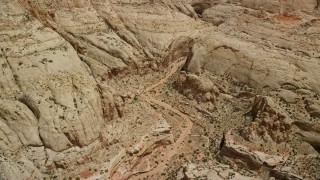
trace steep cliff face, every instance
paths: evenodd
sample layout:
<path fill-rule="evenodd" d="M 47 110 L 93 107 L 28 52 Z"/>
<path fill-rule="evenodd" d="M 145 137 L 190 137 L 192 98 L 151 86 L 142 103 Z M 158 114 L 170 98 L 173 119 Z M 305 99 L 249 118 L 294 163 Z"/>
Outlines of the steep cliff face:
<path fill-rule="evenodd" d="M 217 0 L 204 1 L 194 0 L 150 0 L 123 1 L 109 0 L 65 0 L 61 1 L 37 0 L 1 0 L 0 8 L 0 179 L 31 179 L 75 177 L 88 178 L 117 179 L 161 177 L 163 172 L 174 170 L 174 176 L 186 161 L 194 161 L 199 166 L 209 167 L 213 164 L 217 165 L 214 169 L 198 172 L 194 166 L 189 173 L 181 170 L 180 177 L 201 177 L 216 174 L 210 178 L 227 177 L 220 173 L 233 173 L 238 170 L 233 165 L 223 170 L 218 166 L 233 158 L 231 165 L 241 161 L 249 167 L 253 164 L 262 169 L 267 168 L 277 176 L 286 176 L 279 166 L 289 159 L 303 164 L 299 158 L 292 158 L 297 152 L 304 154 L 303 146 L 311 157 L 319 157 L 319 119 L 320 67 L 319 4 L 316 0 L 298 1 L 272 0 L 268 1 L 238 0 L 231 1 Z M 305 172 L 311 178 L 318 177 L 319 172 Z M 246 178 L 249 171 L 236 177 Z M 220 144 L 221 135 L 227 132 Z M 227 158 L 221 161 L 220 153 Z M 312 167 L 320 162 L 314 161 Z M 279 153 L 276 157 L 271 153 Z"/>
<path fill-rule="evenodd" d="M 1 69 L 2 73 L 1 80 L 1 106 L 0 110 L 2 127 L 2 140 L 1 151 L 6 155 L 16 155 L 25 151 L 25 147 L 42 147 L 56 152 L 60 152 L 77 146 L 85 151 L 84 147 L 92 146 L 96 141 L 102 143 L 102 131 L 105 126 L 106 121 L 103 117 L 101 98 L 99 91 L 99 87 L 95 79 L 91 76 L 90 69 L 81 61 L 76 52 L 70 44 L 57 33 L 50 28 L 46 27 L 33 17 L 16 2 L 7 2 L 1 1 L 2 10 L 1 21 Z"/>
<path fill-rule="evenodd" d="M 120 2 L 106 1 L 60 2 L 46 2 L 40 3 L 37 1 L 21 1 L 22 4 L 38 19 L 46 25 L 54 29 L 63 37 L 69 41 L 78 52 L 83 60 L 93 68 L 93 72 L 103 77 L 117 74 L 127 70 L 132 71 L 138 71 L 149 65 L 151 60 L 157 60 L 151 63 L 161 63 L 164 52 L 175 37 L 183 36 L 189 36 L 192 30 L 198 30 L 205 27 L 204 23 L 191 18 L 188 16 L 196 16 L 192 6 L 182 1 L 173 2 L 169 1 L 158 4 L 158 2 L 152 3 L 148 1 L 138 1 L 134 3 L 124 1 Z M 180 13 L 178 9 L 182 12 L 188 15 Z M 130 7 L 134 4 L 134 8 Z"/>

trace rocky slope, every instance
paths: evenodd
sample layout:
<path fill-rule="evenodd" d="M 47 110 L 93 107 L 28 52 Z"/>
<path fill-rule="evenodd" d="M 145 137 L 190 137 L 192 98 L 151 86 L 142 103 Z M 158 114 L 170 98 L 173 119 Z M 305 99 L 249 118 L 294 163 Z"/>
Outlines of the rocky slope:
<path fill-rule="evenodd" d="M 211 0 L 207 1 L 193 0 L 122 0 L 65 0 L 61 1 L 43 0 L 1 0 L 0 5 L 0 136 L 0 179 L 61 179 L 65 178 L 100 179 L 253 179 L 320 179 L 320 140 L 319 136 L 320 130 L 320 23 L 319 0 L 300 1 L 272 0 Z"/>

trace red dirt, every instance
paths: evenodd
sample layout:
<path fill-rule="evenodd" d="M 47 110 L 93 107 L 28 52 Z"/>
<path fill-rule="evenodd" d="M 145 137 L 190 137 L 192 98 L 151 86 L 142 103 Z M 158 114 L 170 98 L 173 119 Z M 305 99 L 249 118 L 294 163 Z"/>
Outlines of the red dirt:
<path fill-rule="evenodd" d="M 85 171 L 80 173 L 80 178 L 82 179 L 86 179 L 94 175 L 94 173 L 89 171 Z"/>
<path fill-rule="evenodd" d="M 294 14 L 288 13 L 283 13 L 285 14 L 281 14 L 271 17 L 277 22 L 287 24 L 295 24 L 299 22 L 300 22 L 301 18 L 298 16 Z"/>

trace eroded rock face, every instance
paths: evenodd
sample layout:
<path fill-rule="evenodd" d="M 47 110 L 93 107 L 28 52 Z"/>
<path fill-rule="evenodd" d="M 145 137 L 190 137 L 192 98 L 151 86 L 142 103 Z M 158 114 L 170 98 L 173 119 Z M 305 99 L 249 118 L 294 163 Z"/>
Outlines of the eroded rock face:
<path fill-rule="evenodd" d="M 249 176 L 246 176 L 232 170 L 230 170 L 228 166 L 224 166 L 208 167 L 210 168 L 198 166 L 194 164 L 186 164 L 181 169 L 178 174 L 177 178 L 180 180 L 181 179 L 197 179 L 201 178 L 208 179 L 214 179 L 218 180 L 229 179 L 237 179 L 241 180 L 250 179 L 256 179 Z"/>
<path fill-rule="evenodd" d="M 235 78 L 236 81 L 246 84 L 249 84 L 254 87 L 278 89 L 285 83 L 292 84 L 298 87 L 311 88 L 318 92 L 320 87 L 316 80 L 319 75 L 314 68 L 308 68 L 310 64 L 305 63 L 308 59 L 301 61 L 290 55 L 286 55 L 282 53 L 272 55 L 266 51 L 259 48 L 259 46 L 254 44 L 241 41 L 231 38 L 216 34 L 217 35 L 209 35 L 201 40 L 202 44 L 195 45 L 194 49 L 195 53 L 189 65 L 188 69 L 193 73 L 198 74 L 205 70 L 220 75 L 225 75 L 227 74 Z M 311 70 L 307 72 L 301 70 L 307 68 Z M 293 61 L 298 64 L 294 65 L 290 62 Z M 316 67 L 318 66 L 315 62 L 313 65 Z"/>
<path fill-rule="evenodd" d="M 125 71 L 144 71 L 144 68 L 148 68 L 151 63 L 146 60 L 151 59 L 156 60 L 155 64 L 165 63 L 161 57 L 166 55 L 164 52 L 176 37 L 189 36 L 192 30 L 198 30 L 207 26 L 201 22 L 195 21 L 188 16 L 197 16 L 190 4 L 180 1 L 170 1 L 165 2 L 169 8 L 157 5 L 153 6 L 143 1 L 137 1 L 134 9 L 130 8 L 130 1 L 122 1 L 121 3 L 110 1 L 83 1 L 75 3 L 71 1 L 61 2 L 47 2 L 39 4 L 37 1 L 20 1 L 32 14 L 42 22 L 55 30 L 62 36 L 70 42 L 80 55 L 81 59 L 87 63 L 92 69 L 94 74 L 103 78 L 125 73 Z M 147 16 L 151 12 L 157 12 L 154 16 Z M 128 7 L 131 11 L 127 11 Z M 90 22 L 86 21 L 90 18 Z M 188 28 L 188 31 L 183 30 Z"/>
<path fill-rule="evenodd" d="M 184 75 L 181 75 L 179 80 L 176 83 L 176 88 L 181 91 L 184 95 L 191 99 L 197 99 L 198 101 L 207 102 L 215 102 L 216 99 L 219 95 L 219 91 L 217 87 L 208 79 L 204 77 L 200 77 L 194 74 L 188 74 Z"/>
<path fill-rule="evenodd" d="M 230 35 L 231 36 L 209 35 L 201 40 L 201 45 L 195 45 L 193 49 L 195 53 L 189 67 L 191 72 L 198 73 L 204 69 L 220 75 L 229 75 L 233 77 L 238 81 L 259 88 L 278 88 L 286 84 L 290 84 L 298 88 L 312 89 L 319 93 L 319 85 L 317 82 L 319 75 L 314 67 L 318 67 L 319 53 L 318 38 L 311 38 L 315 32 L 312 27 L 303 24 L 318 24 L 316 20 L 311 16 L 297 12 L 292 13 L 294 16 L 298 16 L 301 20 L 279 20 L 272 14 L 256 11 L 249 9 L 245 10 L 238 6 L 231 7 L 224 5 L 217 5 L 205 11 L 203 15 L 205 20 L 218 25 L 218 29 Z M 298 36 L 302 33 L 310 34 L 306 36 Z M 233 39 L 234 36 L 243 40 Z M 308 68 L 308 72 L 303 70 Z"/>
<path fill-rule="evenodd" d="M 102 145 L 102 130 L 105 125 L 99 91 L 99 87 L 96 81 L 91 75 L 87 66 L 79 58 L 76 52 L 70 44 L 58 34 L 54 31 L 44 26 L 27 12 L 15 1 L 11 2 L 1 1 L 2 10 L 1 21 L 4 25 L 1 30 L 1 55 L 0 59 L 2 76 L 1 77 L 1 97 L 0 104 L 2 131 L 3 138 L 1 151 L 15 153 L 24 150 L 23 146 L 29 146 L 34 147 L 43 146 L 48 149 L 57 153 L 64 151 L 70 148 L 79 147 L 82 151 L 86 151 L 84 147 L 89 146 L 97 141 Z"/>
<path fill-rule="evenodd" d="M 250 168 L 255 169 L 259 169 L 263 167 L 273 168 L 282 164 L 288 159 L 290 150 L 289 146 L 285 143 L 288 141 L 291 131 L 292 121 L 289 116 L 282 108 L 272 101 L 271 97 L 256 96 L 254 100 L 252 108 L 249 113 L 253 118 L 252 122 L 239 130 L 228 131 L 222 140 L 222 154 L 228 157 L 241 160 L 243 162 Z"/>
<path fill-rule="evenodd" d="M 229 131 L 225 136 L 224 143 L 222 149 L 222 154 L 233 159 L 242 161 L 245 164 L 250 168 L 256 170 L 258 170 L 263 167 L 267 167 L 271 168 L 281 164 L 285 162 L 288 157 L 289 156 L 282 156 L 276 155 L 272 153 L 268 154 L 264 153 L 265 150 L 259 148 L 262 148 L 255 145 L 257 144 L 251 144 L 244 141 L 235 134 L 234 135 L 232 131 Z"/>
<path fill-rule="evenodd" d="M 275 104 L 271 99 L 267 97 L 257 96 L 254 101 L 254 104 L 251 112 L 254 118 L 251 126 L 244 128 L 242 133 L 244 137 L 248 140 L 253 141 L 259 141 L 259 139 L 265 141 L 274 141 L 278 143 L 284 142 L 284 141 L 288 140 L 291 127 L 292 121 L 285 112 L 285 111 Z"/>
<path fill-rule="evenodd" d="M 305 155 L 303 156 L 297 156 L 290 158 L 284 166 L 281 166 L 271 171 L 271 176 L 277 178 L 298 179 L 303 179 L 307 178 L 314 177 L 318 178 L 320 174 L 319 173 L 316 169 L 316 166 L 318 166 L 320 162 L 319 161 L 319 157 L 317 156 L 309 155 Z M 301 174 L 305 174 L 306 175 L 301 175 Z M 296 164 L 293 166 L 291 165 Z"/>
<path fill-rule="evenodd" d="M 37 0 L 2 0 L 0 6 L 0 179 L 34 179 L 71 177 L 113 179 L 144 178 L 143 175 L 161 179 L 161 173 L 171 168 L 177 170 L 183 163 L 174 155 L 184 151 L 190 154 L 205 149 L 198 157 L 192 157 L 180 173 L 181 178 L 249 178 L 232 170 L 233 166 L 222 167 L 208 153 L 210 137 L 219 142 L 219 137 L 208 131 L 226 131 L 220 153 L 236 164 L 238 160 L 255 170 L 266 167 L 274 173 L 274 177 L 287 177 L 300 178 L 301 174 L 289 171 L 285 173 L 281 166 L 301 145 L 317 158 L 319 150 L 319 95 L 320 89 L 319 2 L 315 0 L 300 1 L 214 0 L 207 1 L 191 0 L 134 1 L 96 0 L 65 0 L 61 1 Z M 186 138 L 208 138 L 198 146 Z M 250 122 L 241 115 L 251 109 Z M 159 99 L 159 104 L 149 101 L 151 96 Z M 311 178 L 317 177 L 317 173 L 306 172 Z M 184 65 L 178 67 L 180 59 L 186 59 Z M 186 149 L 194 147 L 198 148 L 190 153 Z M 198 165 L 190 165 L 190 160 L 195 160 Z M 177 75 L 176 69 L 184 71 Z M 166 95 L 160 93 L 164 88 Z M 299 158 L 294 161 L 303 162 Z M 159 85 L 151 87 L 160 81 Z"/>

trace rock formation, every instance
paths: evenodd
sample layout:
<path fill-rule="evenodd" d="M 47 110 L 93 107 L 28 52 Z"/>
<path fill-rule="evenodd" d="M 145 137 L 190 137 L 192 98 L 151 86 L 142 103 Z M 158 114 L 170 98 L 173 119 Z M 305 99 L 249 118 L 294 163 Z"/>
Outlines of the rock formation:
<path fill-rule="evenodd" d="M 264 179 L 268 178 L 311 179 L 320 178 L 319 164 L 320 141 L 319 137 L 320 101 L 320 16 L 318 0 L 184 0 L 64 0 L 60 1 L 46 0 L 1 0 L 0 6 L 0 179 L 167 179 L 203 178 L 220 179 Z"/>

